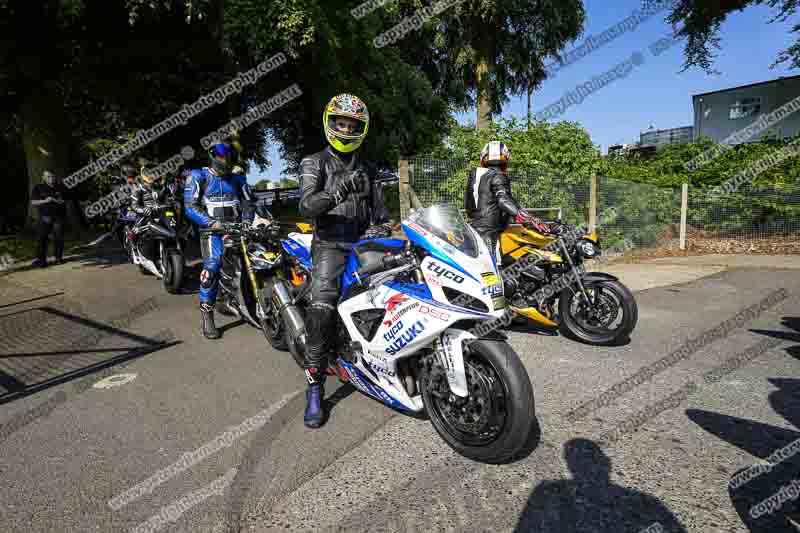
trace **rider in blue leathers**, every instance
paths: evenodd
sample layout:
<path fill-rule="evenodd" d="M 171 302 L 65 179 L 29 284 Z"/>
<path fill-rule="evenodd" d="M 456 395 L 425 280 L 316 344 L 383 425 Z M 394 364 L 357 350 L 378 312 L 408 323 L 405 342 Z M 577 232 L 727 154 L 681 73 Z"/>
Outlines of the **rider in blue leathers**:
<path fill-rule="evenodd" d="M 200 240 L 203 259 L 203 270 L 201 274 L 200 305 L 203 335 L 209 339 L 217 339 L 220 335 L 214 323 L 213 311 L 216 301 L 220 271 L 224 249 L 221 235 L 207 232 L 222 228 L 222 222 L 237 222 L 242 221 L 253 222 L 255 198 L 243 174 L 233 172 L 234 166 L 233 160 L 234 154 L 232 146 L 220 142 L 209 149 L 210 167 L 192 171 L 184 189 L 184 201 L 186 216 L 200 228 Z"/>

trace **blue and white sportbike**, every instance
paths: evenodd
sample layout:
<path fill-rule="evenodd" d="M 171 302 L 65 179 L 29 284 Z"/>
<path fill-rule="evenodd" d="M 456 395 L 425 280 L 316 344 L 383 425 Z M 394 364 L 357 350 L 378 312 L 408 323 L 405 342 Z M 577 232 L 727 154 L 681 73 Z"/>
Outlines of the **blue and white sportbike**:
<path fill-rule="evenodd" d="M 338 314 L 337 338 L 333 339 L 329 372 L 390 407 L 409 414 L 426 412 L 440 436 L 458 453 L 481 462 L 505 462 L 525 446 L 535 427 L 534 397 L 530 379 L 519 358 L 500 332 L 476 325 L 502 317 L 507 306 L 503 294 L 503 282 L 493 256 L 476 232 L 466 224 L 458 210 L 451 206 L 436 206 L 415 211 L 402 225 L 407 239 L 371 239 L 355 243 L 342 278 Z M 298 363 L 302 363 L 305 346 L 304 310 L 309 303 L 311 280 L 311 234 L 297 232 L 282 241 L 284 270 L 274 272 L 270 314 L 284 332 L 286 344 Z"/>

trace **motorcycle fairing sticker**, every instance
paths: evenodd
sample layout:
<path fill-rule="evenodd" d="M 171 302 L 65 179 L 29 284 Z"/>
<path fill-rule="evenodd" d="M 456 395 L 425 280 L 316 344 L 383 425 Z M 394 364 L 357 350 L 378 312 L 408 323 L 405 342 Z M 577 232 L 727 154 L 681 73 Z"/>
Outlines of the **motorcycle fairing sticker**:
<path fill-rule="evenodd" d="M 426 285 L 414 285 L 396 282 L 385 283 L 385 285 L 398 291 L 408 294 L 419 300 L 423 303 L 443 309 L 464 314 L 473 315 L 490 318 L 494 318 L 492 315 L 465 308 L 456 307 L 433 299 L 433 295 Z M 424 287 L 424 292 L 416 287 Z"/>
<path fill-rule="evenodd" d="M 339 364 L 346 370 L 350 377 L 350 383 L 361 391 L 378 400 L 392 407 L 403 411 L 410 412 L 408 408 L 395 399 L 380 387 L 371 382 L 358 368 L 339 358 Z"/>
<path fill-rule="evenodd" d="M 295 256 L 302 264 L 308 268 L 311 268 L 312 263 L 312 259 L 307 249 L 299 243 L 293 239 L 287 239 L 281 242 L 285 250 L 291 255 Z"/>

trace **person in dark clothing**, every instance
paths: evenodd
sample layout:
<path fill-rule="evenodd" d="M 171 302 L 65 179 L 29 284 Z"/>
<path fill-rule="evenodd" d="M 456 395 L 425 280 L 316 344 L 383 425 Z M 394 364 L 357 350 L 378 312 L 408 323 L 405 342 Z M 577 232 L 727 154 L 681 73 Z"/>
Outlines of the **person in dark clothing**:
<path fill-rule="evenodd" d="M 512 194 L 510 184 L 506 172 L 511 153 L 503 142 L 491 141 L 485 145 L 481 152 L 480 161 L 481 167 L 471 171 L 468 177 L 465 198 L 465 211 L 471 220 L 470 224 L 481 236 L 491 252 L 497 254 L 496 250 L 500 234 L 512 220 L 518 223 L 532 224 L 540 231 L 547 232 L 547 227 L 538 219 L 519 207 Z"/>
<path fill-rule="evenodd" d="M 66 218 L 66 191 L 62 184 L 58 183 L 56 176 L 51 171 L 44 171 L 43 176 L 43 183 L 38 184 L 33 188 L 31 196 L 31 204 L 39 209 L 38 236 L 38 258 L 34 261 L 33 266 L 47 267 L 47 255 L 49 236 L 52 231 L 54 241 L 56 264 L 63 264 L 64 238 L 64 229 Z"/>
<path fill-rule="evenodd" d="M 134 212 L 140 217 L 137 225 L 141 224 L 142 218 L 150 217 L 154 212 L 155 207 L 163 202 L 167 195 L 166 189 L 164 186 L 163 177 L 159 176 L 150 176 L 142 167 L 139 179 L 135 184 L 131 193 L 130 206 L 130 210 Z M 146 258 L 153 258 L 155 242 L 151 240 L 144 243 L 144 248 L 142 251 Z M 140 264 L 139 258 L 134 257 L 134 264 Z"/>
<path fill-rule="evenodd" d="M 364 238 L 390 237 L 389 214 L 384 202 L 382 188 L 373 182 L 377 174 L 374 168 L 360 161 L 357 152 L 368 132 L 369 116 L 366 105 L 358 97 L 348 94 L 340 94 L 332 99 L 325 108 L 323 119 L 327 141 L 330 145 L 320 152 L 306 157 L 301 161 L 300 170 L 301 177 L 299 209 L 301 216 L 312 221 L 314 228 L 312 247 L 313 268 L 312 277 L 312 301 L 306 319 L 308 333 L 304 367 L 309 386 L 306 396 L 307 404 L 304 414 L 304 425 L 315 429 L 322 425 L 323 373 L 336 323 L 336 306 L 339 296 L 339 282 L 353 244 Z"/>

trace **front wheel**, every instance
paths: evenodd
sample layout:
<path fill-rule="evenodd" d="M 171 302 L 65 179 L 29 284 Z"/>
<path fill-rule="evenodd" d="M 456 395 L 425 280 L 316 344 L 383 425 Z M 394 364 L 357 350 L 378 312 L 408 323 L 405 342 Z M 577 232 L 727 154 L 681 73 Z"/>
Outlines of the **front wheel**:
<path fill-rule="evenodd" d="M 428 415 L 437 432 L 451 448 L 467 458 L 484 463 L 501 463 L 513 458 L 527 443 L 536 422 L 533 390 L 528 374 L 514 350 L 504 341 L 476 340 L 464 349 L 464 359 L 469 397 L 463 398 L 453 395 L 449 388 L 445 372 L 440 363 L 434 361 L 422 373 L 421 385 L 423 401 Z"/>
<path fill-rule="evenodd" d="M 167 257 L 163 265 L 164 276 L 162 281 L 165 289 L 169 294 L 178 294 L 182 285 L 183 279 L 183 274 L 184 260 L 183 255 L 179 252 L 175 251 L 171 253 L 167 251 Z"/>
<path fill-rule="evenodd" d="M 562 333 L 580 341 L 595 345 L 613 344 L 627 339 L 635 327 L 638 320 L 638 308 L 634 297 L 628 288 L 617 280 L 603 279 L 584 282 L 585 289 L 592 302 L 588 303 L 578 291 L 567 289 L 562 292 L 559 300 L 560 328 Z"/>

